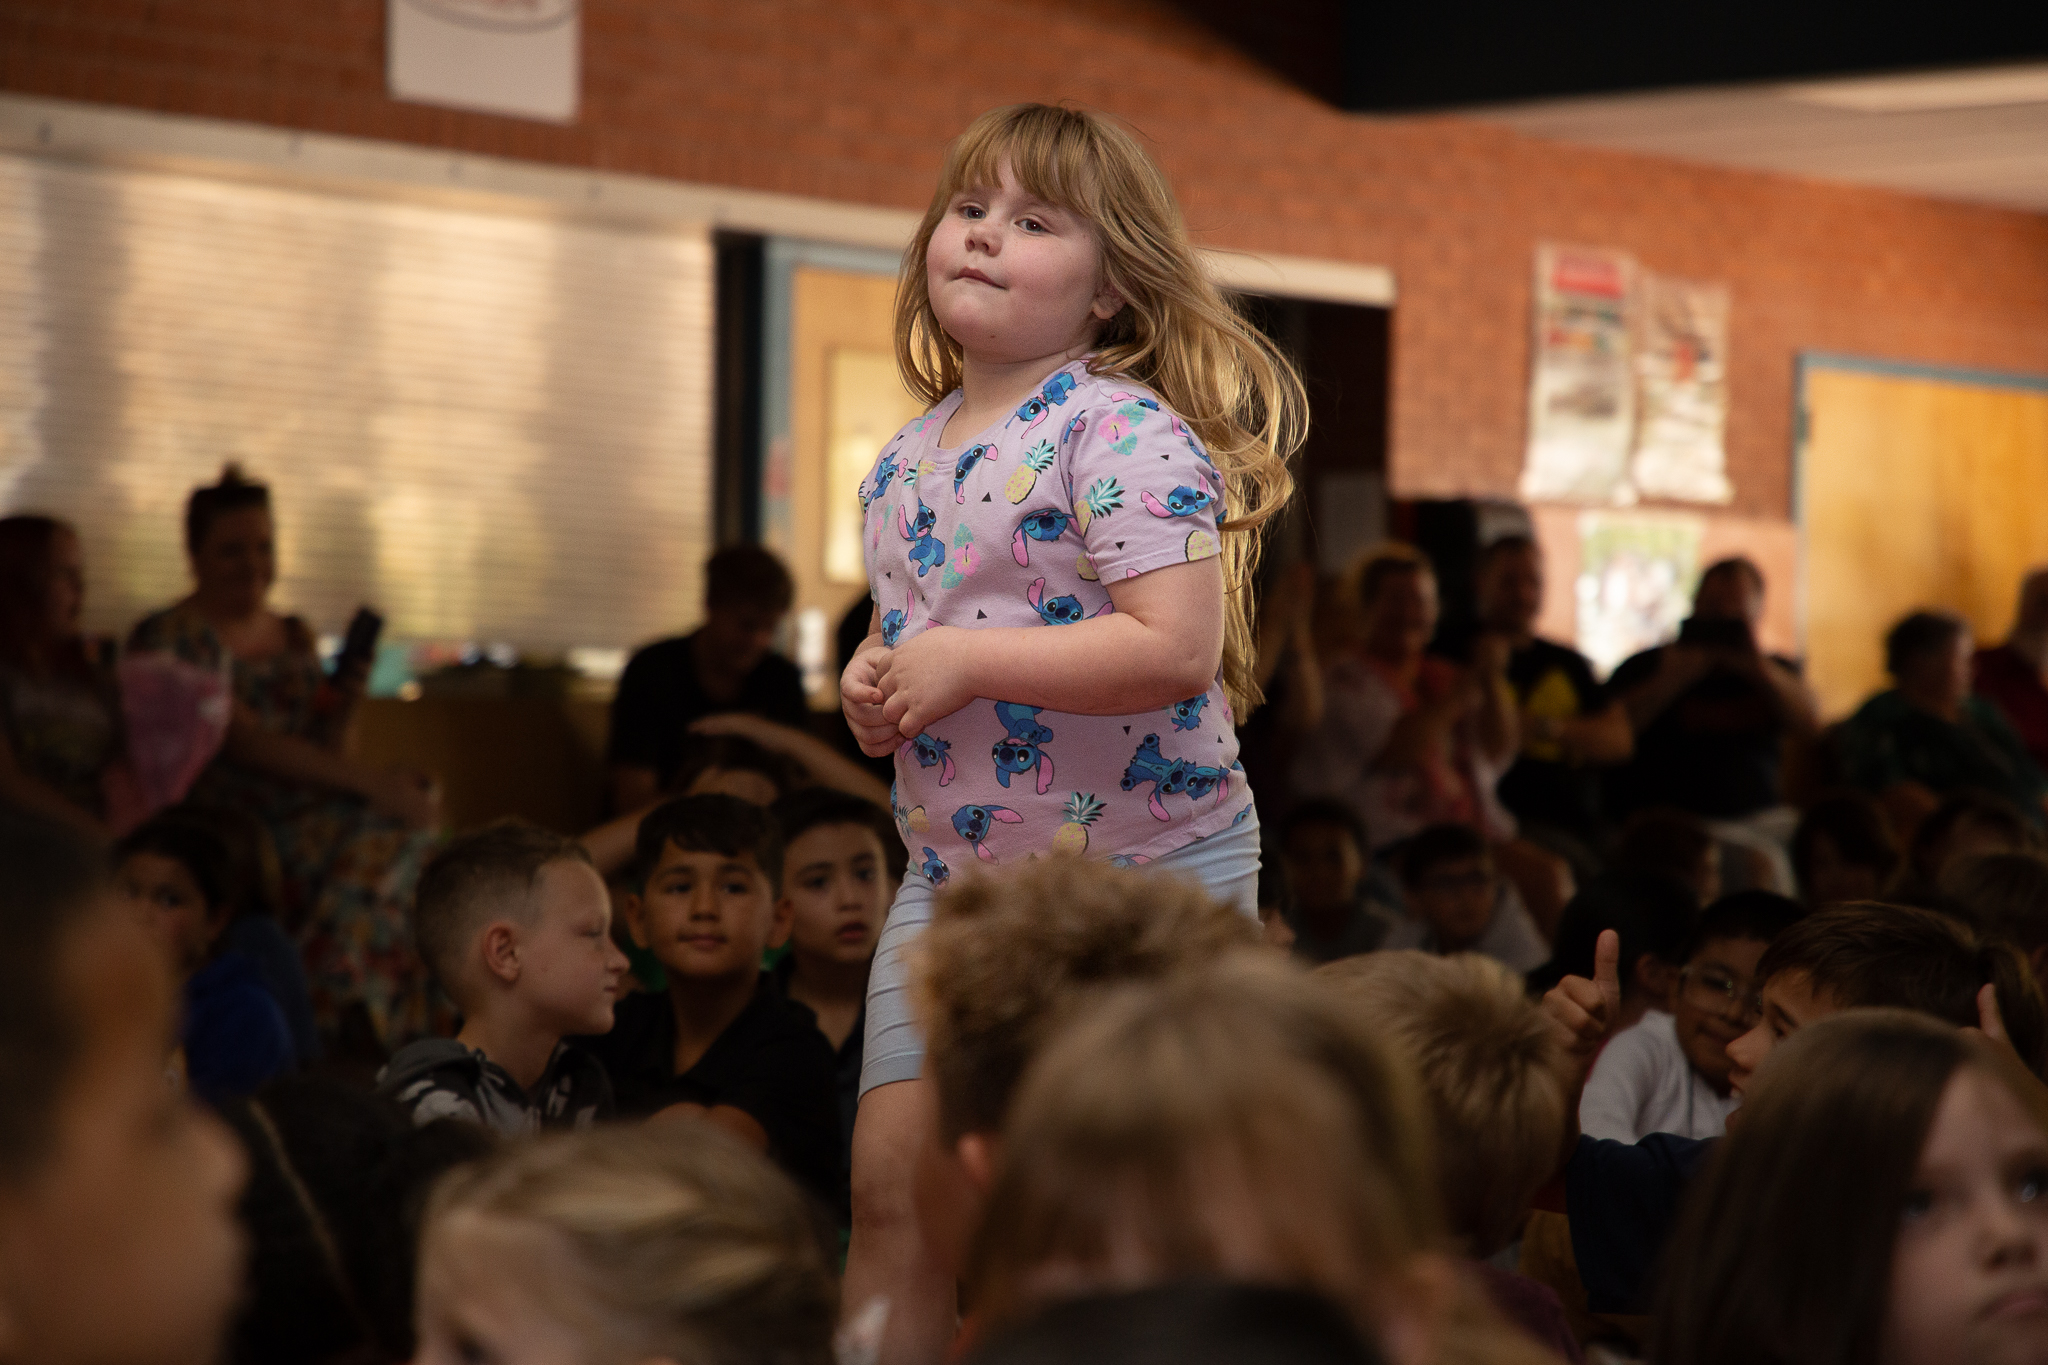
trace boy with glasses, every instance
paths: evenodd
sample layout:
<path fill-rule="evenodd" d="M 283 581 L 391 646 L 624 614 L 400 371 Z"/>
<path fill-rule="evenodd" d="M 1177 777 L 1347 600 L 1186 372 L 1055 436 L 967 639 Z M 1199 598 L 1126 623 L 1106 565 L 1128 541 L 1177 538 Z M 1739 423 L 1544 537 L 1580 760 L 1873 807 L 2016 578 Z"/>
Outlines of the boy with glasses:
<path fill-rule="evenodd" d="M 1409 840 L 1400 854 L 1400 872 L 1409 917 L 1387 936 L 1382 948 L 1416 950 L 1436 954 L 1474 952 L 1494 959 L 1523 974 L 1546 962 L 1551 952 L 1521 900 L 1497 874 L 1486 841 L 1472 826 L 1439 823 L 1425 828 Z"/>
<path fill-rule="evenodd" d="M 1579 1112 L 1582 1131 L 1589 1137 L 1632 1143 L 1660 1131 L 1696 1139 L 1722 1135 L 1728 1114 L 1740 1103 L 1730 1084 L 1731 1061 L 1727 1046 L 1755 1026 L 1762 1010 L 1754 981 L 1757 965 L 1773 938 L 1800 918 L 1803 909 L 1791 899 L 1764 891 L 1746 891 L 1722 898 L 1701 914 L 1684 955 L 1670 1013 L 1651 1008 L 1641 1021 L 1615 1035 L 1600 1054 L 1587 1081 Z"/>

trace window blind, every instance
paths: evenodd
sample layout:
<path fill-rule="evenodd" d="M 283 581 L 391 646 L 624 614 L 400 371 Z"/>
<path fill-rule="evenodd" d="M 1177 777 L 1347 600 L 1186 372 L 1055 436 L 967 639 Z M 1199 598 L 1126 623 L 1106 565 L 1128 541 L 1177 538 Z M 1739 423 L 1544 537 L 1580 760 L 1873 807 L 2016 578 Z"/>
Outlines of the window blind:
<path fill-rule="evenodd" d="M 114 633 L 189 591 L 180 533 L 185 495 L 232 460 L 272 487 L 281 561 L 273 603 L 334 634 L 363 601 L 386 613 L 388 638 L 506 643 L 532 652 L 627 646 L 680 628 L 700 615 L 701 565 L 711 542 L 712 260 L 708 234 L 483 212 L 260 183 L 0 155 L 0 509 L 58 514 L 78 526 L 86 544 L 90 627 Z"/>

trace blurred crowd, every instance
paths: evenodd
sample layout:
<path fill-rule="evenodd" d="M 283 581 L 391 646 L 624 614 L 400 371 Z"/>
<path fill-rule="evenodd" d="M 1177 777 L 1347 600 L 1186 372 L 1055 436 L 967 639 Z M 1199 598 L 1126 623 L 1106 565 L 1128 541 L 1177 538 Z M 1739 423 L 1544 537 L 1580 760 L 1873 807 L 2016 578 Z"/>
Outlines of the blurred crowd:
<path fill-rule="evenodd" d="M 1981 650 L 1960 617 L 1915 611 L 1883 643 L 1893 685 L 1829 726 L 1795 662 L 1759 647 L 1765 577 L 1739 557 L 1708 566 L 1679 635 L 1601 677 L 1580 652 L 1534 633 L 1545 590 L 1540 546 L 1512 535 L 1478 551 L 1472 602 L 1439 601 L 1440 566 L 1410 546 L 1383 546 L 1331 583 L 1296 565 L 1271 576 L 1256 661 L 1268 701 L 1237 727 L 1266 830 L 1257 924 L 1170 876 L 1060 856 L 946 886 L 911 978 L 934 1100 L 920 1149 L 916 1216 L 958 1297 L 953 1359 L 1024 1361 L 2048 1361 L 2048 1013 L 2036 975 L 2048 953 L 2048 572 L 2028 577 L 2009 639 Z M 272 605 L 277 530 L 267 489 L 231 469 L 188 503 L 190 589 L 113 644 L 81 632 L 88 571 L 71 527 L 37 515 L 0 519 L 0 893 L 0 1360 L 860 1362 L 919 1358 L 892 1344 L 887 1300 L 842 1304 L 838 1273 L 855 1218 L 854 1132 L 871 960 L 908 859 L 887 773 L 806 702 L 798 670 L 774 649 L 793 599 L 789 574 L 765 549 L 736 545 L 709 561 L 703 624 L 634 653 L 613 701 L 605 824 L 443 831 L 434 778 L 351 756 L 369 665 Z"/>

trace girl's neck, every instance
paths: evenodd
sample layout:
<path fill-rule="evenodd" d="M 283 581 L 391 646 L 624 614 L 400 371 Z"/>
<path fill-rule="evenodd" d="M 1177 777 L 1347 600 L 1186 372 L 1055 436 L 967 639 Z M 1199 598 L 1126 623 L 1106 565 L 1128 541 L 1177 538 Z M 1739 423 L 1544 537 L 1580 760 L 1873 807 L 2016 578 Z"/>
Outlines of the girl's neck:
<path fill-rule="evenodd" d="M 1095 349 L 1092 335 L 1050 355 L 1020 360 L 985 360 L 964 353 L 962 363 L 962 401 L 939 438 L 941 446 L 949 448 L 964 442 L 1022 403 L 1050 374 Z"/>

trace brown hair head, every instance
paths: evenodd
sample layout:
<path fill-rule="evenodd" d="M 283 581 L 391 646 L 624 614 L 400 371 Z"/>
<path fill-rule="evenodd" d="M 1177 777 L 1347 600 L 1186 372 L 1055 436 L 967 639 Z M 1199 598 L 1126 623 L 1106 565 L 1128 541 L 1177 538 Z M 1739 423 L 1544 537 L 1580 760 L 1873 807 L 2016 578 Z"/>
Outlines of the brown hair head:
<path fill-rule="evenodd" d="M 661 1359 L 705 1365 L 830 1365 L 838 1290 L 819 1226 L 797 1188 L 763 1157 L 707 1124 L 694 1123 L 552 1135 L 509 1147 L 442 1180 L 430 1200 L 422 1241 L 430 1258 L 455 1219 L 471 1216 L 527 1227 L 568 1254 L 579 1273 L 566 1283 L 536 1276 L 535 1293 L 606 1348 L 591 1358 L 628 1360 Z"/>
<path fill-rule="evenodd" d="M 2029 955 L 2048 945 L 2048 858 L 2029 852 L 1979 854 L 1955 860 L 1944 870 L 1940 888 L 1944 897 L 1965 913 L 1986 937 L 2007 941 Z"/>
<path fill-rule="evenodd" d="M 452 839 L 428 864 L 418 880 L 412 927 L 418 953 L 446 991 L 458 991 L 463 973 L 463 956 L 475 934 L 489 921 L 503 918 L 530 925 L 538 911 L 530 897 L 542 868 L 559 861 L 591 862 L 581 843 L 523 820 L 507 819 Z"/>
<path fill-rule="evenodd" d="M 188 553 L 195 553 L 201 548 L 212 525 L 222 515 L 252 508 L 267 510 L 271 507 L 269 486 L 248 480 L 239 464 L 231 462 L 224 466 L 219 480 L 215 484 L 194 488 L 188 499 L 185 516 L 185 542 Z"/>
<path fill-rule="evenodd" d="M 1903 1010 L 1852 1010 L 1801 1029 L 1774 1053 L 1744 1105 L 1743 1116 L 1687 1197 L 1663 1271 L 1650 1358 L 1662 1365 L 1854 1365 L 1878 1359 L 1897 1230 L 1936 1109 L 1951 1078 L 1961 1067 L 1975 1066 L 2009 1089 L 2048 1134 L 2048 1093 L 2007 1055 L 1981 1037 Z"/>
<path fill-rule="evenodd" d="M 1780 973 L 1802 972 L 1814 994 L 1827 996 L 1838 1008 L 1882 1007 L 1915 1010 L 1959 1027 L 1975 1027 L 1979 1020 L 1977 995 L 1987 983 L 1996 987 L 1999 1007 L 2012 1046 L 2031 1069 L 2039 1071 L 2048 1034 L 2048 1009 L 2029 965 L 2009 943 L 1980 941 L 1973 931 L 1953 918 L 1932 910 L 1862 901 L 1816 911 L 1780 934 L 1763 953 L 1754 976 L 1759 989 Z"/>
<path fill-rule="evenodd" d="M 1101 251 L 1105 278 L 1125 304 L 1099 331 L 1091 373 L 1123 375 L 1154 390 L 1201 440 L 1225 490 L 1219 508 L 1227 607 L 1223 674 L 1230 702 L 1246 715 L 1261 697 L 1252 669 L 1251 601 L 1261 527 L 1285 505 L 1294 488 L 1286 461 L 1306 437 L 1307 401 L 1299 376 L 1282 352 L 1232 308 L 1201 266 L 1168 183 L 1133 135 L 1108 118 L 1078 109 L 1024 103 L 983 113 L 954 141 L 923 219 L 905 255 L 896 298 L 897 360 L 907 389 L 931 405 L 960 385 L 964 351 L 942 328 L 931 305 L 926 269 L 930 238 L 958 192 L 998 185 L 1005 165 L 1027 192 L 1085 218 Z"/>
<path fill-rule="evenodd" d="M 1411 1075 L 1343 1001 L 1280 958 L 1248 954 L 1190 973 L 1116 992 L 1049 1045 L 1025 1079 L 1004 1134 L 1004 1156 L 967 1269 L 971 1300 L 992 1325 L 1016 1318 L 1064 1288 L 1112 1289 L 1201 1275 L 1247 1278 L 1318 1290 L 1371 1316 L 1390 1276 L 1435 1244 L 1437 1222 L 1425 1116 Z"/>
<path fill-rule="evenodd" d="M 941 1131 L 950 1143 L 966 1133 L 1000 1130 L 1021 1075 L 1043 1043 L 1089 989 L 1172 976 L 1257 943 L 1257 926 L 1238 911 L 1215 902 L 1194 883 L 1151 872 L 1061 858 L 1041 860 L 1000 878 L 964 875 L 939 898 L 913 973 L 919 1016 L 927 1035 L 927 1071 L 937 1090 Z"/>
<path fill-rule="evenodd" d="M 1377 952 L 1329 963 L 1313 973 L 1370 1020 L 1376 1032 L 1414 1065 L 1433 1113 L 1438 1186 L 1448 1228 L 1473 1256 L 1488 1257 L 1510 1243 L 1534 1196 L 1556 1167 L 1566 1124 L 1565 1058 L 1555 1029 L 1527 994 L 1521 975 L 1490 959 L 1472 953 L 1443 957 L 1417 952 Z"/>

